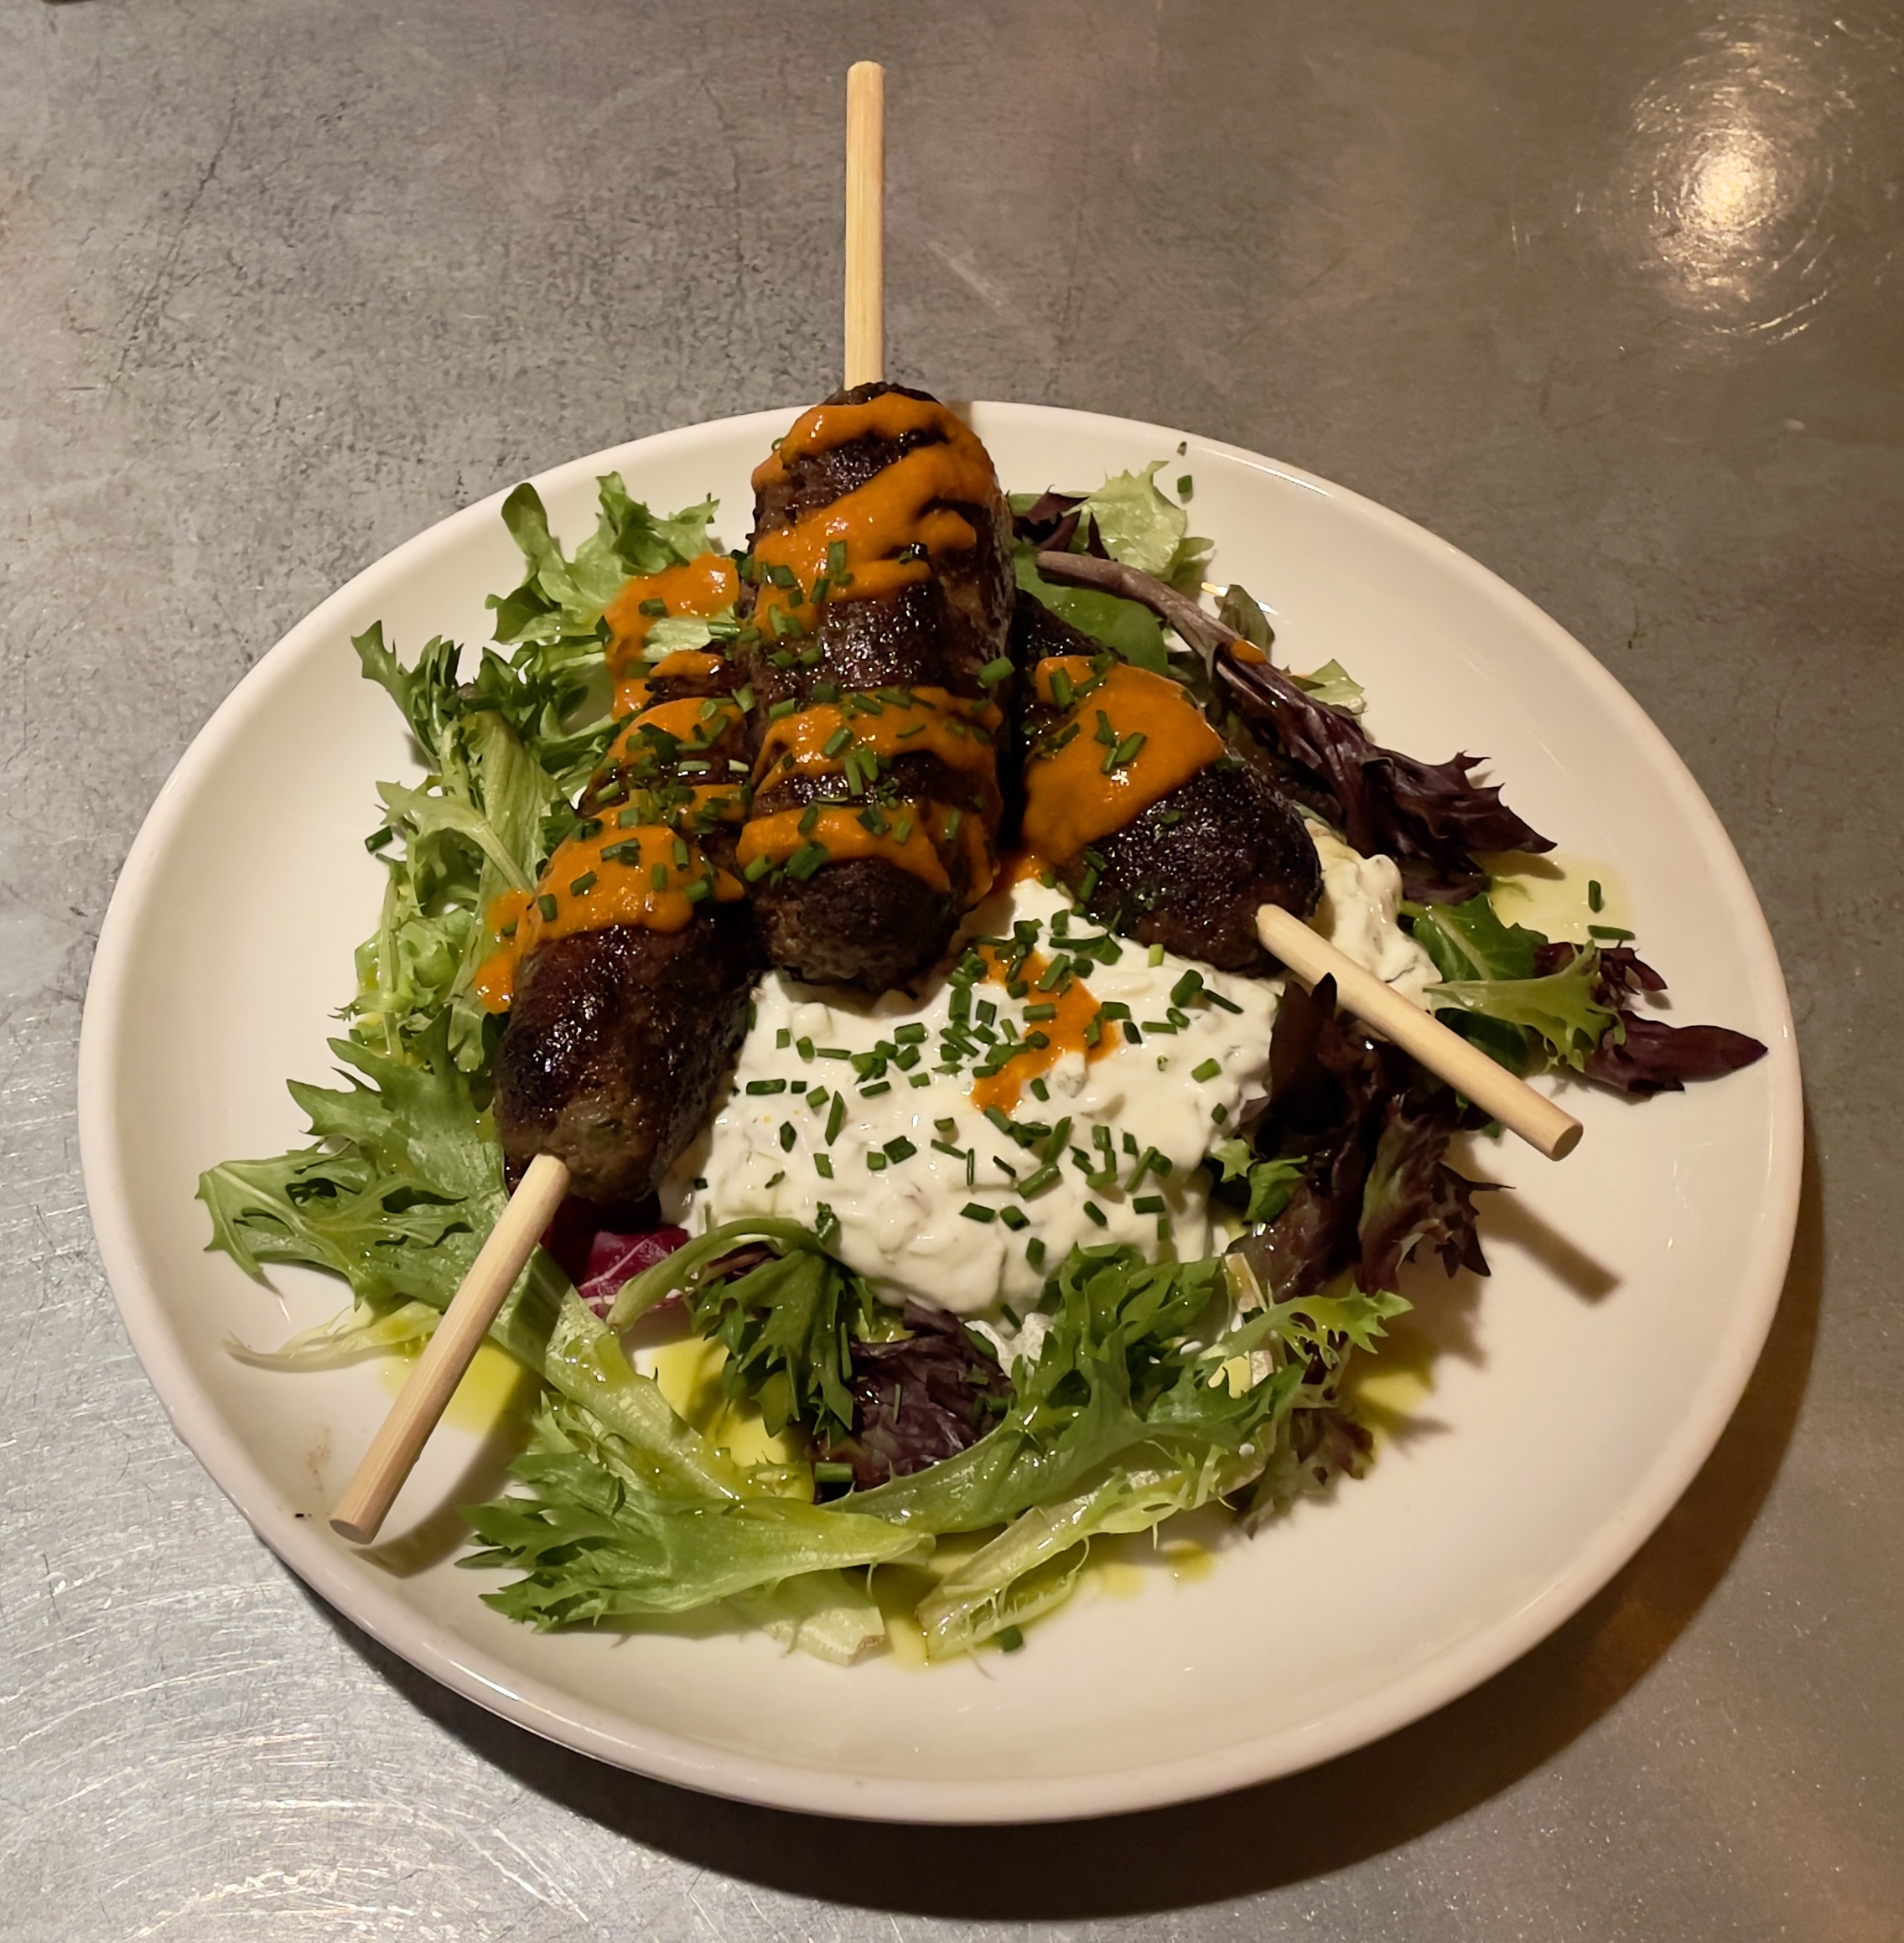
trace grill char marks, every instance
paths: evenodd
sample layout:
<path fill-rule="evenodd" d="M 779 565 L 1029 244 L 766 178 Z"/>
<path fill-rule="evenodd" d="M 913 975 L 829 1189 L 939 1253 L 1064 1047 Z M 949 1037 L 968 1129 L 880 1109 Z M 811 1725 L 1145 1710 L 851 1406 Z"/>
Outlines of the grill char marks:
<path fill-rule="evenodd" d="M 620 925 L 547 940 L 527 963 L 495 1060 L 495 1115 L 507 1161 L 518 1169 L 537 1153 L 549 1153 L 568 1166 L 574 1194 L 604 1206 L 636 1202 L 646 1197 L 706 1121 L 745 1027 L 749 983 L 755 962 L 751 926 L 744 906 L 732 903 L 708 909 L 681 931 Z"/>
<path fill-rule="evenodd" d="M 989 888 L 1000 806 L 988 701 L 1009 707 L 1010 683 L 980 678 L 1004 654 L 1012 600 L 1008 511 L 982 447 L 926 393 L 871 384 L 837 394 L 801 421 L 759 474 L 752 552 L 763 563 L 804 554 L 809 563 L 795 599 L 805 600 L 828 532 L 859 588 L 830 584 L 827 598 L 797 609 L 801 632 L 778 634 L 767 611 L 783 595 L 757 578 L 740 603 L 760 630 L 758 643 L 737 650 L 756 699 L 755 748 L 788 713 L 834 707 L 868 755 L 793 769 L 768 752 L 757 769 L 754 839 L 765 844 L 768 818 L 780 818 L 775 847 L 750 884 L 756 924 L 770 961 L 803 978 L 880 991 L 906 983 L 942 955 L 965 909 Z M 983 763 L 956 763 L 891 742 L 873 754 L 873 717 L 856 714 L 860 697 L 891 708 L 922 707 L 953 718 L 958 732 L 987 745 Z M 905 499 L 909 480 L 931 464 L 960 487 L 913 505 Z M 901 541 L 917 535 L 927 554 L 916 568 L 896 567 Z M 788 850 L 787 827 L 804 816 L 803 854 Z M 910 525 L 872 503 L 885 494 L 913 516 Z"/>
<path fill-rule="evenodd" d="M 1256 910 L 1273 903 L 1306 917 L 1320 897 L 1320 873 L 1315 849 L 1296 809 L 1265 775 L 1228 750 L 1212 746 L 1212 759 L 1114 827 L 1047 863 L 1097 920 L 1134 940 L 1232 972 L 1263 975 L 1278 968 L 1256 935 Z M 1040 663 L 1111 665 L 1106 650 L 1029 596 L 1021 594 L 1013 630 L 1013 653 L 1029 691 Z M 1039 744 L 1066 723 L 1067 712 L 1035 697 L 1025 712 L 1027 792 L 1039 786 Z M 1115 720 L 1115 733 L 1159 728 L 1153 712 Z M 1082 722 L 1096 713 L 1088 697 L 1075 712 Z"/>

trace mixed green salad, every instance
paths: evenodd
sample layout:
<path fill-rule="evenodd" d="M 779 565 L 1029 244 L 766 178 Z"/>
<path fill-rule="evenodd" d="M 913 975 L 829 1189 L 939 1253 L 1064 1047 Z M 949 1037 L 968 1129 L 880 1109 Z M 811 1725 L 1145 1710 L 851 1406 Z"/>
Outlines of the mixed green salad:
<path fill-rule="evenodd" d="M 696 1235 L 661 1222 L 615 1233 L 572 1222 L 529 1262 L 492 1333 L 540 1386 L 510 1488 L 470 1512 L 471 1567 L 512 1575 L 481 1595 L 503 1614 L 539 1627 L 652 1625 L 713 1606 L 822 1657 L 848 1662 L 885 1640 L 879 1567 L 913 1567 L 914 1616 L 933 1658 L 1023 1642 L 1023 1628 L 1068 1597 L 1099 1537 L 1139 1532 L 1219 1500 L 1250 1528 L 1361 1466 L 1371 1445 L 1344 1398 L 1345 1370 L 1409 1305 L 1398 1285 L 1416 1256 L 1484 1273 L 1472 1184 L 1448 1163 L 1450 1142 L 1481 1117 L 1394 1049 L 1292 984 L 1277 1016 L 1269 1096 L 1214 1134 L 1204 1168 L 1219 1240 L 1198 1260 L 1109 1241 L 1049 1261 L 1035 1303 L 971 1326 L 919 1289 L 900 1308 L 841 1258 L 823 1203 L 812 1224 L 700 1209 Z M 214 1242 L 249 1272 L 295 1262 L 343 1277 L 352 1306 L 258 1360 L 292 1370 L 413 1349 L 428 1338 L 507 1199 L 487 1074 L 502 1021 L 476 995 L 492 902 L 534 886 L 610 737 L 603 611 L 627 579 L 695 558 L 709 547 L 713 501 L 660 519 L 606 476 L 594 531 L 567 552 L 527 485 L 503 510 L 526 563 L 520 585 L 491 598 L 495 640 L 473 657 L 439 637 L 405 666 L 376 625 L 355 642 L 364 671 L 402 711 L 429 774 L 419 785 L 380 785 L 382 815 L 366 841 L 388 871 L 378 926 L 358 950 L 335 1087 L 292 1081 L 312 1142 L 275 1158 L 225 1162 L 201 1177 Z M 1360 854 L 1393 859 L 1405 890 L 1402 921 L 1439 974 L 1427 1002 L 1515 1071 L 1559 1068 L 1637 1093 L 1730 1070 L 1763 1049 L 1715 1028 L 1672 1028 L 1635 1008 L 1662 983 L 1611 925 L 1581 942 L 1552 941 L 1497 912 L 1481 855 L 1547 846 L 1472 777 L 1476 758 L 1427 765 L 1368 740 L 1355 682 L 1334 663 L 1306 678 L 1218 667 L 1226 642 L 1271 643 L 1261 609 L 1232 585 L 1213 617 L 1197 603 L 1210 559 L 1154 465 L 1083 494 L 1017 498 L 1019 584 L 1117 654 L 1189 683 L 1231 738 Z M 752 1451 L 675 1408 L 630 1344 L 668 1330 L 705 1343 L 725 1412 L 758 1416 Z M 1068 587 L 1039 571 L 1040 550 L 1104 563 L 1109 584 Z M 1003 1142 L 1056 1153 L 1050 1125 L 1001 1114 Z M 719 621 L 663 623 L 655 649 L 699 645 Z"/>

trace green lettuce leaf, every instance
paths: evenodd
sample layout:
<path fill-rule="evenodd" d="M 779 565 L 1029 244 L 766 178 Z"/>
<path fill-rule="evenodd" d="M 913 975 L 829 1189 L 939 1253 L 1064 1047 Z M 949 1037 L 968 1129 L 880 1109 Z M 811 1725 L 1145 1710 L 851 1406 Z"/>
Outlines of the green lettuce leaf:
<path fill-rule="evenodd" d="M 517 1569 L 524 1576 L 482 1597 L 511 1618 L 545 1630 L 681 1613 L 741 1595 L 766 1591 L 810 1574 L 916 1559 L 930 1551 L 930 1542 L 880 1520 L 765 1493 L 732 1495 L 657 1489 L 646 1474 L 641 1448 L 604 1426 L 595 1412 L 563 1399 L 537 1417 L 535 1444 L 511 1469 L 523 1488 L 465 1513 L 483 1548 L 459 1562 L 470 1567 Z"/>
<path fill-rule="evenodd" d="M 1517 925 L 1504 925 L 1485 894 L 1461 903 L 1414 908 L 1413 935 L 1428 952 L 1442 979 L 1424 993 L 1433 1008 L 1466 1015 L 1458 1023 L 1501 1064 L 1524 1072 L 1536 1049 L 1577 1070 L 1582 1067 L 1616 1015 L 1595 997 L 1599 965 L 1597 951 L 1579 952 L 1567 966 L 1543 977 L 1535 976 L 1537 952 L 1547 941 L 1542 935 Z"/>
<path fill-rule="evenodd" d="M 687 562 L 711 549 L 710 528 L 718 505 L 712 498 L 664 520 L 630 496 L 618 473 L 598 479 L 599 510 L 595 530 L 568 556 L 550 531 L 546 509 L 535 487 L 525 482 L 507 495 L 501 516 L 526 562 L 525 578 L 510 594 L 489 596 L 486 604 L 496 614 L 495 640 L 506 645 L 551 647 L 564 642 L 599 643 L 602 614 L 628 579 Z"/>
<path fill-rule="evenodd" d="M 1071 542 L 1073 551 L 1083 551 L 1092 521 L 1111 557 L 1162 578 L 1192 596 L 1199 590 L 1209 557 L 1210 541 L 1189 536 L 1184 510 L 1160 491 L 1154 479 L 1165 462 L 1158 459 L 1138 473 L 1125 472 L 1109 478 L 1080 501 L 1078 530 Z M 1139 604 L 1095 589 L 1061 587 L 1045 579 L 1035 569 L 1036 547 L 1020 541 L 1013 549 L 1016 583 L 1065 619 L 1136 666 L 1162 674 L 1170 670 L 1163 630 L 1153 613 Z M 1012 500 L 1016 511 L 1028 509 L 1034 496 L 1019 495 Z"/>
<path fill-rule="evenodd" d="M 1238 1137 L 1220 1142 L 1210 1156 L 1219 1163 L 1221 1184 L 1241 1184 L 1244 1207 L 1243 1220 L 1252 1226 L 1272 1222 L 1284 1210 L 1304 1176 L 1306 1162 L 1301 1158 L 1259 1159 L 1248 1142 Z"/>
<path fill-rule="evenodd" d="M 1189 535 L 1187 514 L 1157 487 L 1156 476 L 1166 462 L 1159 459 L 1138 473 L 1124 472 L 1108 478 L 1082 502 L 1080 531 L 1094 521 L 1107 553 L 1119 562 L 1162 578 L 1181 591 L 1194 595 L 1200 588 L 1209 557 L 1211 541 Z"/>
<path fill-rule="evenodd" d="M 623 1285 L 611 1313 L 615 1326 L 625 1326 L 667 1293 L 682 1294 L 696 1334 L 720 1342 L 727 1352 L 720 1378 L 724 1396 L 757 1402 L 770 1436 L 796 1422 L 822 1440 L 847 1437 L 853 1427 L 849 1337 L 865 1333 L 864 1319 L 878 1306 L 864 1279 L 827 1253 L 819 1237 L 794 1221 L 770 1219 L 737 1220 L 710 1230 Z M 772 1257 L 731 1278 L 708 1278 L 707 1272 L 738 1251 L 763 1242 L 776 1251 Z"/>
<path fill-rule="evenodd" d="M 504 711 L 459 686 L 459 650 L 440 637 L 427 644 L 413 669 L 406 670 L 385 645 L 380 623 L 354 640 L 366 676 L 389 692 L 408 721 L 430 772 L 418 786 L 380 784 L 387 830 L 402 846 L 387 858 L 388 874 L 377 930 L 357 952 L 358 990 L 346 1011 L 355 1039 L 390 1054 L 418 1058 L 418 1043 L 441 1016 L 449 1018 L 449 1051 L 466 1071 L 485 1065 L 492 1027 L 474 988 L 477 971 L 498 943 L 487 922 L 491 904 L 504 891 L 532 889 L 544 858 L 546 821 L 563 802 L 563 784 L 536 759 Z M 506 666 L 491 655 L 490 688 L 513 680 Z"/>
<path fill-rule="evenodd" d="M 1021 545 L 1014 548 L 1014 564 L 1016 583 L 1064 619 L 1135 665 L 1159 673 L 1169 671 L 1169 659 L 1162 630 L 1154 615 L 1141 605 L 1095 589 L 1062 587 L 1045 579 L 1035 568 L 1034 547 Z"/>
<path fill-rule="evenodd" d="M 1333 658 L 1309 674 L 1293 676 L 1298 685 L 1317 701 L 1343 713 L 1359 718 L 1366 709 L 1365 690 Z"/>

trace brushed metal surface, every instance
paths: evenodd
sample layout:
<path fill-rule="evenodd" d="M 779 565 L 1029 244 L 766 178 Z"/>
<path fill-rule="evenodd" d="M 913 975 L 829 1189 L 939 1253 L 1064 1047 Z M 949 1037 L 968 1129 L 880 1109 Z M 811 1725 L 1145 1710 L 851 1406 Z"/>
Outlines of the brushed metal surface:
<path fill-rule="evenodd" d="M 1895 303 L 1904 225 L 1904 52 L 1893 11 L 1812 6 L 1271 4 L 661 5 L 439 0 L 376 11 L 319 0 L 80 1 L 0 15 L 0 1934 L 27 1939 L 387 1937 L 1088 1938 L 1904 1938 L 1904 1330 L 1897 1323 L 1901 910 L 1904 376 Z M 1185 424 L 1300 463 L 1421 519 L 1548 607 L 1629 686 L 1690 761 L 1751 870 L 1787 962 L 1810 1088 L 1812 1158 L 1795 1263 L 1773 1337 L 1737 1419 L 1689 1496 L 1630 1568 L 1548 1645 L 1441 1715 L 1314 1774 L 1195 1808 L 1059 1830 L 917 1832 L 827 1823 L 700 1800 L 555 1751 L 431 1687 L 327 1614 L 274 1563 L 176 1443 L 122 1334 L 93 1255 L 73 1138 L 73 1054 L 87 961 L 116 869 L 163 775 L 243 668 L 335 583 L 455 505 L 608 440 L 822 389 L 837 364 L 842 75 L 861 56 L 890 69 L 890 319 L 895 371 L 955 394 L 1025 397 Z"/>

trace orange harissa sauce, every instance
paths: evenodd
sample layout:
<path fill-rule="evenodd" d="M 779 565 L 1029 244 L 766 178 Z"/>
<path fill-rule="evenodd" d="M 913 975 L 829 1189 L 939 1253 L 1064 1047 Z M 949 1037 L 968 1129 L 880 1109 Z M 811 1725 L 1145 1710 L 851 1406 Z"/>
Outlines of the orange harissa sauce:
<path fill-rule="evenodd" d="M 1024 835 L 1028 844 L 1048 858 L 1068 862 L 1090 844 L 1125 827 L 1134 818 L 1184 784 L 1224 753 L 1224 744 L 1184 686 L 1173 680 L 1106 657 L 1061 656 L 1041 661 L 1033 676 L 1038 699 L 1068 710 L 1059 728 L 1041 738 L 1027 764 Z"/>
<path fill-rule="evenodd" d="M 999 1070 L 975 1080 L 970 1096 L 974 1106 L 982 1111 L 994 1106 L 1009 1114 L 1015 1108 L 1024 1089 L 1032 1079 L 1050 1072 L 1067 1053 L 1078 1052 L 1092 1062 L 1112 1050 L 1118 1035 L 1103 1031 L 1093 1044 L 1087 1039 L 1087 1028 L 1099 1013 L 1098 1003 L 1084 980 L 1073 976 L 1061 992 L 1037 997 L 1056 1008 L 1053 1018 L 1032 1022 L 1027 1029 L 1041 1034 L 1046 1044 L 1026 1047 Z M 1033 951 L 1018 968 L 1014 977 L 1035 990 L 1049 967 L 1050 959 Z M 978 947 L 986 964 L 988 982 L 1002 985 L 1007 983 L 1007 965 L 992 946 Z"/>
<path fill-rule="evenodd" d="M 895 442 L 911 433 L 932 435 L 858 488 L 755 541 L 759 595 L 750 620 L 768 650 L 780 644 L 796 650 L 816 632 L 822 605 L 887 595 L 929 578 L 931 560 L 973 548 L 978 539 L 970 521 L 944 502 L 1003 507 L 996 474 L 983 444 L 953 413 L 933 402 L 888 393 L 863 403 L 820 405 L 802 416 L 752 477 L 757 492 L 785 479 L 787 462 L 867 437 Z M 777 813 L 761 817 L 742 836 L 741 861 L 781 865 L 807 847 L 809 858 L 881 858 L 942 891 L 951 889 L 950 861 L 962 852 L 967 858 L 966 902 L 974 902 L 988 889 L 997 867 L 992 845 L 997 816 L 995 733 L 1002 718 L 994 705 L 926 687 L 876 694 L 881 710 L 865 709 L 863 697 L 807 707 L 770 725 L 757 762 L 755 787 L 765 790 L 776 775 L 844 773 L 857 753 L 869 766 L 910 753 L 933 754 L 954 769 L 981 778 L 985 814 L 924 801 L 885 806 L 869 830 L 854 811 L 824 812 L 791 842 L 792 821 Z"/>
<path fill-rule="evenodd" d="M 611 634 L 607 653 L 608 671 L 615 686 L 615 712 L 619 716 L 636 712 L 646 697 L 644 653 L 650 630 L 662 618 L 686 617 L 711 619 L 733 609 L 739 584 L 734 561 L 724 554 L 707 553 L 693 561 L 629 581 L 604 613 Z"/>
<path fill-rule="evenodd" d="M 712 867 L 697 843 L 660 826 L 619 829 L 611 819 L 589 837 L 573 837 L 559 845 L 545 868 L 537 893 L 509 891 L 493 901 L 489 915 L 492 932 L 513 931 L 482 965 L 474 985 L 486 1009 L 500 1011 L 509 1008 L 520 963 L 544 940 L 621 924 L 671 932 L 685 929 L 701 902 L 734 902 L 744 894 L 740 881 L 730 873 Z M 540 900 L 546 897 L 554 904 L 551 916 Z M 684 848 L 688 861 L 682 866 L 676 845 Z"/>
<path fill-rule="evenodd" d="M 490 931 L 500 941 L 476 972 L 473 989 L 487 1010 L 509 1008 L 521 964 L 545 940 L 622 924 L 672 933 L 685 928 L 702 904 L 734 902 L 744 894 L 739 878 L 711 862 L 693 832 L 745 816 L 746 793 L 708 753 L 739 724 L 741 711 L 731 698 L 693 697 L 648 704 L 652 680 L 712 676 L 722 666 L 719 655 L 680 650 L 646 670 L 640 659 L 648 630 L 661 615 L 641 611 L 643 603 L 665 602 L 668 613 L 709 615 L 732 606 L 738 583 L 731 559 L 710 554 L 692 562 L 629 582 L 607 611 L 613 635 L 609 665 L 617 681 L 617 710 L 633 714 L 606 752 L 603 775 L 623 780 L 620 799 L 588 818 L 552 854 L 535 891 L 511 890 L 494 900 L 487 915 Z"/>

